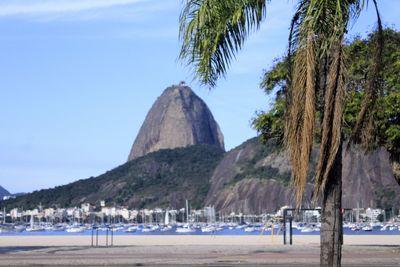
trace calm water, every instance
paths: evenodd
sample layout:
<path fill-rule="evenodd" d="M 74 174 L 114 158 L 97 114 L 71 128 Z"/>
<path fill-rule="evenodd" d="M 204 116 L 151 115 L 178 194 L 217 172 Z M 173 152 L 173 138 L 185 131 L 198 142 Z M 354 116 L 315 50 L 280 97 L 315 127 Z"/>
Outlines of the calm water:
<path fill-rule="evenodd" d="M 172 230 L 164 232 L 157 230 L 153 232 L 148 232 L 144 233 L 139 231 L 132 233 L 128 233 L 120 231 L 112 233 L 116 236 L 145 235 L 256 235 L 270 235 L 272 231 L 267 231 L 263 233 L 258 231 L 252 232 L 246 232 L 242 229 L 235 229 L 231 230 L 225 227 L 223 230 L 212 233 L 203 233 L 200 229 L 196 229 L 196 232 L 192 233 L 175 233 L 175 226 Z M 45 236 L 86 236 L 92 234 L 92 230 L 86 230 L 85 232 L 79 233 L 70 233 L 63 231 L 51 231 L 33 232 L 29 232 L 13 233 L 15 232 L 8 233 L 4 233 L 0 234 L 0 236 Z M 386 231 L 380 231 L 380 227 L 378 227 L 373 229 L 373 231 L 353 231 L 350 229 L 344 228 L 344 235 L 400 235 L 400 230 Z M 293 228 L 293 235 L 318 235 L 321 233 L 319 231 L 315 232 L 303 233 L 299 230 Z M 278 233 L 277 228 L 274 232 L 275 236 L 276 234 L 283 235 L 283 230 Z M 98 231 L 98 235 L 105 235 L 107 231 Z M 108 234 L 111 234 L 110 230 Z"/>

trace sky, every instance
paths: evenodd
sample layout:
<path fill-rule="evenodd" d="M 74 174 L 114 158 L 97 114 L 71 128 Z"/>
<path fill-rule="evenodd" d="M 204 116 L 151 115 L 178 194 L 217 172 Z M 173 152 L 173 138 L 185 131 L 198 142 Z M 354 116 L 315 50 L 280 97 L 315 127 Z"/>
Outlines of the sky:
<path fill-rule="evenodd" d="M 178 34 L 179 16 L 183 0 L 1 0 L 0 5 L 0 185 L 13 193 L 49 188 L 100 174 L 126 162 L 131 146 L 150 107 L 166 87 L 184 80 L 206 102 L 220 126 L 225 138 L 226 151 L 257 135 L 249 125 L 257 110 L 266 110 L 270 107 L 272 96 L 265 96 L 258 86 L 264 69 L 269 69 L 276 58 L 283 56 L 286 49 L 289 23 L 294 9 L 294 0 L 275 0 L 267 6 L 267 16 L 259 31 L 251 35 L 231 66 L 226 78 L 219 80 L 217 87 L 211 91 L 194 80 L 191 71 L 178 60 L 180 45 Z M 399 29 L 400 23 L 400 0 L 380 0 L 379 4 L 384 24 Z M 371 5 L 351 29 L 348 36 L 363 35 L 375 28 L 375 14 Z"/>

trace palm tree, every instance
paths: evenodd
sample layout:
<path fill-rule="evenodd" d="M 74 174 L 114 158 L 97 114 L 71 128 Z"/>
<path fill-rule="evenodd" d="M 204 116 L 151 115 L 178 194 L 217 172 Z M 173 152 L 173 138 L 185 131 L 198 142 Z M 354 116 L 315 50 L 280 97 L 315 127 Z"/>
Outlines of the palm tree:
<path fill-rule="evenodd" d="M 316 129 L 320 130 L 320 151 L 314 183 L 314 200 L 319 198 L 322 202 L 321 249 L 320 266 L 341 266 L 342 224 L 341 200 L 342 190 L 342 119 L 344 104 L 346 81 L 346 57 L 344 49 L 344 38 L 350 22 L 355 21 L 367 4 L 367 0 L 298 0 L 295 13 L 291 21 L 287 60 L 287 88 L 285 93 L 286 109 L 286 122 L 284 134 L 284 143 L 288 149 L 291 158 L 293 183 L 295 187 L 297 202 L 300 208 L 305 188 L 312 146 Z M 182 42 L 180 58 L 193 68 L 196 77 L 203 84 L 212 88 L 216 86 L 218 78 L 225 75 L 231 62 L 251 32 L 258 29 L 266 15 L 268 0 L 186 0 L 180 18 L 180 38 Z M 372 0 L 378 15 L 378 34 L 375 60 L 365 90 L 365 96 L 359 118 L 353 134 L 353 142 L 371 142 L 373 135 L 373 120 L 376 108 L 376 99 L 379 94 L 383 35 L 376 0 Z"/>

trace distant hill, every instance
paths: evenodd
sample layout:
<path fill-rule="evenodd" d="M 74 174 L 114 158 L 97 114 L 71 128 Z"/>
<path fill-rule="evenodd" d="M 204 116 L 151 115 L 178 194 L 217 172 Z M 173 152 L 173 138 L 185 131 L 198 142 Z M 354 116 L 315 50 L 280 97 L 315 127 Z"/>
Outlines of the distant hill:
<path fill-rule="evenodd" d="M 215 145 L 199 145 L 182 148 L 160 150 L 128 162 L 98 177 L 81 180 L 67 185 L 35 192 L 0 203 L 0 206 L 32 208 L 41 203 L 46 207 L 63 207 L 78 206 L 86 201 L 96 205 L 101 200 L 106 200 L 107 205 L 119 205 L 137 209 L 158 207 L 165 208 L 182 208 L 187 198 L 193 207 L 198 208 L 213 204 L 218 211 L 251 213 L 272 212 L 284 205 L 290 204 L 294 205 L 293 191 L 290 185 L 290 163 L 286 152 L 276 146 L 272 140 L 266 145 L 261 144 L 256 137 L 225 153 Z M 363 207 L 400 208 L 400 188 L 391 171 L 388 152 L 382 148 L 367 154 L 355 147 L 344 154 L 343 169 L 343 205 L 347 208 Z M 312 189 L 312 183 L 307 186 L 304 206 L 309 205 Z M 313 166 L 317 155 L 317 145 L 312 154 Z"/>
<path fill-rule="evenodd" d="M 186 199 L 190 200 L 192 206 L 200 208 L 209 190 L 209 177 L 222 157 L 224 152 L 219 147 L 212 145 L 197 145 L 183 148 L 160 150 L 126 163 L 97 177 L 93 177 L 58 187 L 38 191 L 5 201 L 1 205 L 6 205 L 8 209 L 15 207 L 34 208 L 40 203 L 46 207 L 65 207 L 78 206 L 82 203 L 87 202 L 98 205 L 100 200 L 105 200 L 108 205 L 123 205 L 133 208 L 171 207 L 182 208 Z"/>
<path fill-rule="evenodd" d="M 0 200 L 3 199 L 4 196 L 9 196 L 12 194 L 10 193 L 5 189 L 1 186 L 0 187 Z"/>

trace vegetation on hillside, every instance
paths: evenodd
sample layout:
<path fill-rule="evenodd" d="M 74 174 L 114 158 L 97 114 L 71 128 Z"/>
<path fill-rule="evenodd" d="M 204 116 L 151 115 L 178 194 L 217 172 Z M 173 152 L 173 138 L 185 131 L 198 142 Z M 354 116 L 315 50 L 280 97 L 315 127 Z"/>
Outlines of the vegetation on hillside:
<path fill-rule="evenodd" d="M 280 148 L 276 145 L 276 141 L 272 139 L 267 141 L 263 146 L 258 143 L 260 142 L 259 138 L 253 138 L 241 145 L 246 146 L 253 142 L 255 151 L 254 155 L 249 160 L 238 163 L 239 172 L 237 173 L 229 183 L 225 184 L 225 186 L 229 187 L 233 186 L 237 183 L 245 179 L 253 179 L 266 180 L 273 179 L 278 181 L 282 183 L 283 185 L 288 186 L 290 182 L 290 171 L 285 172 L 281 172 L 278 168 L 273 167 L 267 163 L 267 164 L 261 163 L 264 159 L 270 155 L 276 155 L 280 152 Z"/>
<path fill-rule="evenodd" d="M 124 164 L 99 176 L 81 180 L 65 185 L 38 191 L 3 202 L 0 206 L 5 206 L 9 209 L 16 207 L 27 209 L 36 208 L 40 203 L 45 207 L 66 207 L 79 206 L 83 203 L 87 202 L 98 205 L 100 200 L 105 200 L 108 205 L 113 205 L 129 206 L 133 208 L 169 207 L 171 202 L 175 203 L 184 204 L 182 197 L 187 197 L 193 207 L 201 207 L 209 188 L 209 177 L 222 157 L 224 152 L 219 148 L 211 145 L 197 145 L 183 148 L 160 150 Z"/>
<path fill-rule="evenodd" d="M 383 85 L 381 94 L 378 100 L 378 104 L 379 108 L 374 117 L 376 126 L 375 133 L 375 142 L 370 144 L 370 149 L 379 146 L 384 146 L 390 153 L 394 165 L 400 161 L 400 47 L 400 32 L 393 29 L 388 28 L 384 30 L 385 44 L 383 52 Z M 374 48 L 374 41 L 376 37 L 376 31 L 367 36 L 367 38 L 356 37 L 346 45 L 348 68 L 347 97 L 346 98 L 344 116 L 344 130 L 345 138 L 349 138 L 356 123 L 359 112 L 361 108 L 362 99 L 365 93 L 365 88 L 368 78 L 368 72 L 371 67 L 371 55 Z M 284 95 L 286 88 L 286 59 L 281 59 L 276 62 L 272 68 L 264 73 L 261 85 L 266 94 L 276 93 L 275 101 L 272 108 L 267 112 L 258 112 L 252 122 L 253 127 L 260 133 L 261 137 L 264 141 L 274 138 L 282 139 L 283 135 L 285 102 Z M 315 133 L 317 140 L 320 138 L 320 129 L 316 126 Z M 320 114 L 317 111 L 317 117 L 320 118 Z"/>

